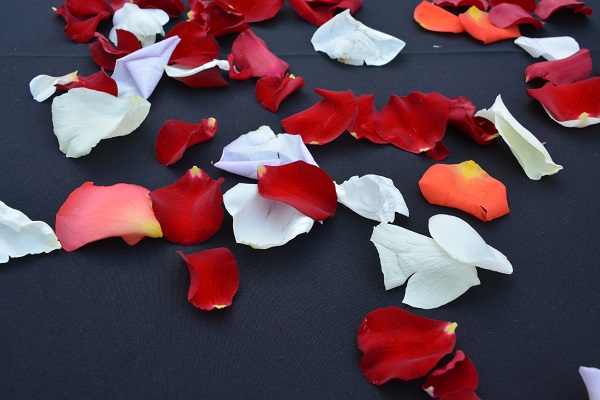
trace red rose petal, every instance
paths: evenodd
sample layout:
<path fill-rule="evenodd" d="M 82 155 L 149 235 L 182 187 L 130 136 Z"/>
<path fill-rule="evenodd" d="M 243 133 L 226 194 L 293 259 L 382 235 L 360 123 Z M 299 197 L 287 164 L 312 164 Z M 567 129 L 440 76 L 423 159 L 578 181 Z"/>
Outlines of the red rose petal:
<path fill-rule="evenodd" d="M 176 120 L 167 120 L 162 127 L 159 132 L 156 143 L 156 157 L 159 162 L 166 166 L 171 165 L 178 161 L 183 155 L 186 149 L 191 146 L 212 139 L 216 133 L 217 129 L 217 120 L 213 118 L 202 119 L 198 125 Z"/>
<path fill-rule="evenodd" d="M 426 151 L 426 155 L 434 160 L 439 161 L 444 160 L 449 154 L 449 149 L 440 141 L 441 142 L 437 142 L 433 148 Z"/>
<path fill-rule="evenodd" d="M 137 4 L 139 8 L 149 8 L 160 9 L 164 11 L 168 14 L 170 18 L 180 18 L 181 14 L 185 9 L 185 7 L 181 0 L 138 0 L 136 4 Z"/>
<path fill-rule="evenodd" d="M 234 79 L 243 80 L 253 77 L 276 76 L 276 77 L 283 78 L 289 66 L 289 64 L 275 56 L 268 48 L 265 42 L 257 36 L 249 29 L 247 29 L 239 34 L 233 43 L 231 53 L 228 58 L 230 65 L 229 76 Z"/>
<path fill-rule="evenodd" d="M 279 166 L 258 166 L 258 192 L 262 197 L 283 202 L 291 206 L 316 221 L 321 221 L 334 215 L 337 205 L 337 196 L 334 183 L 327 173 L 318 167 L 300 160 Z"/>
<path fill-rule="evenodd" d="M 286 76 L 282 79 L 276 76 L 266 76 L 259 79 L 256 84 L 255 93 L 260 104 L 265 108 L 273 112 L 276 112 L 281 102 L 294 92 L 305 86 L 305 82 L 303 78 L 295 76 L 291 74 L 286 74 Z"/>
<path fill-rule="evenodd" d="M 139 186 L 123 183 L 110 186 L 94 186 L 92 182 L 87 182 L 72 192 L 56 214 L 56 234 L 63 247 L 67 251 L 73 251 L 84 245 L 94 241 L 111 237 L 121 237 L 130 245 L 134 245 L 144 237 L 162 237 L 162 231 L 150 205 L 149 190 Z"/>
<path fill-rule="evenodd" d="M 447 395 L 457 392 L 470 391 L 474 393 L 478 385 L 478 374 L 476 369 L 470 358 L 464 354 L 461 350 L 457 350 L 453 358 L 445 367 L 432 371 L 426 380 L 422 387 L 431 397 L 438 398 L 446 398 Z"/>
<path fill-rule="evenodd" d="M 458 324 L 421 317 L 396 307 L 377 309 L 368 314 L 360 325 L 358 333 L 358 347 L 364 354 L 360 363 L 360 368 L 367 379 L 373 384 L 380 385 L 392 379 L 410 380 L 424 376 L 439 362 L 442 357 L 451 352 L 455 344 L 456 338 L 455 329 Z"/>
<path fill-rule="evenodd" d="M 502 3 L 490 9 L 489 15 L 491 22 L 496 26 L 500 28 L 507 28 L 513 25 L 531 24 L 536 28 L 540 28 L 545 22 L 538 20 L 520 6 L 518 5 L 507 3 Z"/>
<path fill-rule="evenodd" d="M 177 252 L 185 261 L 189 269 L 190 275 L 190 286 L 188 294 L 188 301 L 198 308 L 209 311 L 215 308 L 220 309 L 231 305 L 234 296 L 238 289 L 239 283 L 239 275 L 237 263 L 232 253 L 226 248 L 215 248 L 187 255 L 179 251 Z"/>
<path fill-rule="evenodd" d="M 535 78 L 542 78 L 556 85 L 568 84 L 586 79 L 592 71 L 592 61 L 589 49 L 581 49 L 574 54 L 566 58 L 557 60 L 534 63 L 528 67 L 525 72 L 526 83 Z"/>
<path fill-rule="evenodd" d="M 484 145 L 489 144 L 499 135 L 495 126 L 492 122 L 484 118 L 474 116 L 475 110 L 474 104 L 465 97 L 461 96 L 456 98 L 451 98 L 451 109 L 448 124 L 457 128 L 462 132 L 466 134 L 479 144 Z"/>
<path fill-rule="evenodd" d="M 338 11 L 342 11 L 345 9 L 349 9 L 351 14 L 353 14 L 362 7 L 362 0 L 289 0 L 289 3 L 298 15 L 313 25 L 320 26 L 331 19 Z"/>
<path fill-rule="evenodd" d="M 67 24 L 64 30 L 68 37 L 80 43 L 85 43 L 90 41 L 93 37 L 99 23 L 103 20 L 110 18 L 111 13 L 108 4 L 101 0 L 68 0 L 60 5 L 60 9 L 53 8 L 54 12 L 62 16 Z"/>
<path fill-rule="evenodd" d="M 542 19 L 546 19 L 555 12 L 559 9 L 565 7 L 569 7 L 573 9 L 575 13 L 581 13 L 585 15 L 591 15 L 594 11 L 590 8 L 586 7 L 586 3 L 572 0 L 541 0 L 537 5 L 535 10 L 535 14 Z"/>
<path fill-rule="evenodd" d="M 245 21 L 248 23 L 259 22 L 267 20 L 274 17 L 279 12 L 283 6 L 284 2 L 283 0 L 255 0 L 251 1 L 245 0 L 223 0 L 226 3 L 236 11 L 244 15 Z"/>
<path fill-rule="evenodd" d="M 376 132 L 374 124 L 374 119 L 376 118 L 377 112 L 374 103 L 374 95 L 372 94 L 366 95 L 364 94 L 355 99 L 356 103 L 357 111 L 356 117 L 349 127 L 347 129 L 350 134 L 357 139 L 366 139 L 377 144 L 387 144 L 388 142 L 382 139 Z"/>
<path fill-rule="evenodd" d="M 217 37 L 237 32 L 241 32 L 249 28 L 243 15 L 230 7 L 222 0 L 214 0 L 210 2 L 200 1 L 195 3 L 188 14 L 189 19 L 195 21 L 201 25 L 208 23 L 208 32 L 215 37 Z"/>
<path fill-rule="evenodd" d="M 198 244 L 207 240 L 217 232 L 221 225 L 224 217 L 222 192 L 219 186 L 225 179 L 213 180 L 203 171 L 194 166 L 181 178 L 173 184 L 151 192 L 149 195 L 152 201 L 152 207 L 157 219 L 160 223 L 165 238 L 173 242 L 187 245 Z"/>
<path fill-rule="evenodd" d="M 550 114 L 558 121 L 570 121 L 577 120 L 583 117 L 600 117 L 600 77 L 593 77 L 585 80 L 569 84 L 557 86 L 548 83 L 541 88 L 535 89 L 527 89 L 527 94 L 531 97 L 539 101 Z"/>
<path fill-rule="evenodd" d="M 507 28 L 500 28 L 493 24 L 490 19 L 489 14 L 480 10 L 476 7 L 472 6 L 469 10 L 459 15 L 459 18 L 466 30 L 470 35 L 486 44 L 506 39 L 516 38 L 521 36 L 518 25 L 514 25 Z"/>
<path fill-rule="evenodd" d="M 414 9 L 414 19 L 424 28 L 431 31 L 442 32 L 460 33 L 464 31 L 464 27 L 457 16 L 447 11 L 441 7 L 429 2 L 429 1 L 424 0 Z"/>
<path fill-rule="evenodd" d="M 324 144 L 333 140 L 342 134 L 350 125 L 353 121 L 356 115 L 356 107 L 355 96 L 351 91 L 335 92 L 318 88 L 314 91 L 324 98 L 314 105 L 307 109 L 284 119 L 281 122 L 286 132 L 290 134 L 299 134 L 302 138 L 303 142 L 307 144 Z"/>
<path fill-rule="evenodd" d="M 100 67 L 114 71 L 116 60 L 142 48 L 138 38 L 132 33 L 128 31 L 120 29 L 116 29 L 118 44 L 115 48 L 105 36 L 97 32 L 93 35 L 99 40 L 89 45 L 92 58 Z"/>
<path fill-rule="evenodd" d="M 375 119 L 375 129 L 380 137 L 400 148 L 418 154 L 435 148 L 442 138 L 445 132 L 451 108 L 451 100 L 438 93 L 425 94 L 418 92 L 413 92 L 403 98 L 393 94 L 387 103 Z"/>
<path fill-rule="evenodd" d="M 501 4 L 511 4 L 519 6 L 524 10 L 530 12 L 534 12 L 536 7 L 536 0 L 489 0 L 489 4 L 492 8 Z"/>
<path fill-rule="evenodd" d="M 225 79 L 223 75 L 222 70 L 217 66 L 213 67 L 204 69 L 192 75 L 184 77 L 174 77 L 172 78 L 184 83 L 188 86 L 193 88 L 216 87 L 226 87 L 230 85 Z"/>
<path fill-rule="evenodd" d="M 470 6 L 474 6 L 478 8 L 483 11 L 487 10 L 489 6 L 488 2 L 485 0 L 433 0 L 433 3 L 439 6 L 443 7 L 452 6 L 457 7 Z"/>
<path fill-rule="evenodd" d="M 102 69 L 100 71 L 87 77 L 81 76 L 77 76 L 75 80 L 67 84 L 55 84 L 55 87 L 59 90 L 67 91 L 73 88 L 83 87 L 94 90 L 105 92 L 114 96 L 118 96 L 118 88 L 116 82 Z"/>
<path fill-rule="evenodd" d="M 219 58 L 220 49 L 218 43 L 214 37 L 204 30 L 202 26 L 192 20 L 179 23 L 173 27 L 165 37 L 165 39 L 174 36 L 178 36 L 181 40 L 173 52 L 168 64 L 177 64 L 195 67 L 205 64 Z"/>

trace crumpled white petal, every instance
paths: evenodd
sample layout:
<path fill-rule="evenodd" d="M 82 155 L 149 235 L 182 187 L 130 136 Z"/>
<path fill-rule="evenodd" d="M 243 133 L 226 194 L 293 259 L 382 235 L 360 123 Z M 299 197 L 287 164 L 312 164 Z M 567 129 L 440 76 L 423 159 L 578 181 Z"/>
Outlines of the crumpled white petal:
<path fill-rule="evenodd" d="M 216 60 L 216 59 L 212 61 L 197 67 L 193 67 L 176 64 L 170 65 L 165 65 L 164 69 L 168 76 L 174 78 L 182 78 L 192 76 L 201 72 L 208 69 L 218 66 L 221 70 L 225 71 L 229 71 L 230 66 L 228 60 Z"/>
<path fill-rule="evenodd" d="M 285 203 L 264 198 L 258 194 L 258 184 L 238 184 L 225 193 L 223 197 L 225 208 L 233 218 L 233 229 L 236 242 L 258 249 L 265 249 L 283 245 L 300 234 L 309 232 L 315 221 Z"/>
<path fill-rule="evenodd" d="M 521 36 L 513 42 L 529 53 L 532 57 L 537 58 L 541 56 L 549 61 L 562 59 L 570 56 L 580 50 L 579 44 L 577 42 L 574 38 L 568 36 L 539 38 L 532 38 Z"/>
<path fill-rule="evenodd" d="M 60 77 L 55 77 L 47 75 L 39 75 L 31 80 L 29 85 L 31 94 L 36 101 L 42 102 L 52 96 L 56 91 L 55 83 L 64 85 L 77 80 L 77 75 L 78 71 L 75 71 Z"/>
<path fill-rule="evenodd" d="M 381 222 L 393 222 L 395 218 L 395 213 L 397 212 L 408 217 L 409 211 L 402 195 L 396 187 L 391 179 L 381 176 L 369 174 L 361 177 L 354 176 L 340 185 L 336 184 L 336 190 L 338 201 L 346 206 L 358 214 L 366 218 Z"/>
<path fill-rule="evenodd" d="M 596 368 L 580 366 L 579 372 L 586 386 L 588 393 L 589 400 L 600 400 L 600 369 Z"/>
<path fill-rule="evenodd" d="M 528 177 L 533 180 L 539 180 L 542 176 L 555 174 L 564 167 L 554 163 L 547 150 L 535 136 L 525 128 L 513 117 L 504 104 L 499 94 L 495 102 L 492 107 L 478 111 L 475 115 L 485 118 L 494 123 L 500 135 L 508 145 L 522 167 Z"/>
<path fill-rule="evenodd" d="M 0 200 L 0 263 L 6 263 L 11 258 L 21 257 L 30 254 L 47 253 L 62 247 L 51 227 L 43 221 L 32 221 L 24 214 L 20 211 L 9 207 Z"/>
<path fill-rule="evenodd" d="M 156 40 L 156 34 L 165 35 L 163 27 L 169 21 L 169 17 L 167 13 L 160 9 L 153 9 L 149 8 L 141 9 L 135 4 L 127 2 L 118 10 L 114 13 L 113 20 L 113 27 L 109 34 L 109 39 L 116 45 L 118 44 L 116 30 L 119 29 L 126 30 L 134 34 L 139 40 L 144 47 L 154 44 Z"/>
<path fill-rule="evenodd" d="M 335 59 L 343 63 L 359 66 L 364 64 L 378 66 L 388 64 L 404 47 L 406 43 L 399 39 L 368 27 L 353 18 L 350 14 L 350 10 L 346 9 L 318 28 L 310 40 L 316 51 L 322 51 L 328 54 L 330 58 Z"/>
<path fill-rule="evenodd" d="M 52 117 L 54 132 L 58 139 L 61 151 L 68 157 L 76 158 L 89 154 L 92 148 L 96 146 L 100 140 L 114 137 L 127 135 L 139 127 L 149 113 L 150 106 L 149 102 L 137 96 L 121 97 L 116 97 L 106 93 L 85 88 L 75 88 L 62 95 L 55 98 L 52 104 Z"/>
<path fill-rule="evenodd" d="M 117 60 L 114 72 L 112 77 L 117 84 L 119 97 L 124 96 L 136 95 L 147 100 L 154 90 L 163 74 L 164 70 L 164 66 L 168 64 L 170 57 L 180 41 L 179 36 L 174 36 L 147 47 L 143 48 Z"/>
<path fill-rule="evenodd" d="M 261 126 L 257 130 L 242 135 L 224 148 L 221 158 L 214 166 L 221 169 L 232 173 L 250 178 L 257 179 L 257 169 L 259 165 L 276 166 L 287 164 L 296 161 L 301 160 L 313 165 L 317 165 L 300 136 L 281 133 L 276 135 L 269 126 Z"/>

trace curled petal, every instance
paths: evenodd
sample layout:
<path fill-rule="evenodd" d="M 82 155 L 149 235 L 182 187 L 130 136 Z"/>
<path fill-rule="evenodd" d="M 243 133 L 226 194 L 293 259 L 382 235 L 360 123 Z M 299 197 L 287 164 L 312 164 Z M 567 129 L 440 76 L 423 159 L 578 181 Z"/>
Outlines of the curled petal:
<path fill-rule="evenodd" d="M 67 0 L 66 3 L 61 4 L 60 9 L 53 8 L 53 11 L 63 17 L 67 24 L 64 30 L 68 37 L 80 43 L 85 43 L 90 41 L 93 37 L 99 23 L 103 20 L 110 18 L 110 10 L 108 4 L 101 0 L 88 0 L 84 1 L 78 0 Z"/>
<path fill-rule="evenodd" d="M 84 245 L 94 241 L 111 237 L 122 237 L 124 241 L 130 245 L 138 243 L 142 238 L 147 236 L 153 238 L 162 237 L 162 231 L 150 204 L 149 191 L 142 187 L 135 185 L 122 183 L 111 186 L 94 186 L 92 182 L 87 182 L 71 193 L 56 215 L 56 234 L 64 249 L 68 251 L 73 251 Z"/>
<path fill-rule="evenodd" d="M 128 31 L 120 29 L 116 29 L 116 35 L 118 39 L 118 44 L 115 48 L 105 36 L 97 32 L 93 35 L 99 40 L 89 45 L 92 58 L 99 65 L 104 68 L 111 70 L 115 69 L 116 60 L 125 56 L 137 50 L 141 49 L 141 44 L 135 35 Z"/>
<path fill-rule="evenodd" d="M 231 251 L 226 248 L 217 248 L 186 255 L 179 251 L 177 253 L 183 258 L 187 265 L 190 273 L 190 287 L 188 293 L 188 301 L 198 308 L 208 311 L 215 309 L 221 309 L 231 305 L 234 296 L 238 290 L 239 282 L 239 275 L 237 263 Z"/>
<path fill-rule="evenodd" d="M 283 79 L 276 76 L 266 76 L 259 79 L 256 84 L 255 93 L 260 104 L 265 108 L 273 112 L 276 112 L 281 102 L 294 92 L 305 86 L 305 82 L 303 78 L 295 76 L 292 74 L 287 74 Z"/>
<path fill-rule="evenodd" d="M 171 165 L 178 161 L 183 155 L 184 151 L 189 147 L 196 144 L 212 139 L 216 133 L 217 129 L 217 120 L 214 118 L 202 119 L 198 125 L 176 120 L 167 120 L 159 132 L 156 143 L 156 157 L 159 162 L 166 166 Z"/>
<path fill-rule="evenodd" d="M 510 26 L 506 28 L 500 28 L 493 24 L 488 13 L 480 10 L 476 7 L 472 6 L 465 12 L 458 16 L 465 29 L 470 35 L 486 44 L 502 40 L 513 38 L 518 38 L 520 35 L 520 31 L 517 25 Z"/>
<path fill-rule="evenodd" d="M 474 117 L 475 106 L 468 98 L 461 96 L 451 99 L 451 109 L 448 124 L 457 128 L 462 132 L 466 134 L 479 144 L 484 145 L 489 144 L 499 135 L 494 124 L 486 119 L 481 117 Z"/>
<path fill-rule="evenodd" d="M 444 367 L 433 371 L 428 377 L 422 387 L 432 397 L 446 399 L 448 395 L 455 393 L 465 393 L 470 390 L 474 394 L 478 384 L 478 374 L 476 369 L 470 358 L 464 354 L 461 350 L 457 350 L 452 360 Z M 464 400 L 479 399 L 475 394 L 475 397 L 464 397 Z"/>
<path fill-rule="evenodd" d="M 489 0 L 489 5 L 493 8 L 501 5 L 502 4 L 509 4 L 516 5 L 528 12 L 534 13 L 536 6 L 536 0 Z"/>
<path fill-rule="evenodd" d="M 289 0 L 289 2 L 298 15 L 310 23 L 317 26 L 321 26 L 335 16 L 335 14 L 342 10 L 348 9 L 353 14 L 361 8 L 363 1 L 361 0 L 329 0 L 323 1 L 301 0 Z"/>
<path fill-rule="evenodd" d="M 206 20 L 209 22 L 208 29 L 209 33 L 216 37 L 222 36 L 230 33 L 241 32 L 249 28 L 243 14 L 239 12 L 224 1 L 218 0 L 214 0 L 210 2 L 201 1 L 195 4 L 188 15 L 192 20 Z"/>
<path fill-rule="evenodd" d="M 283 6 L 284 2 L 283 0 L 255 0 L 251 1 L 243 0 L 224 0 L 231 8 L 244 15 L 245 22 L 251 23 L 264 21 L 272 18 L 280 11 Z"/>
<path fill-rule="evenodd" d="M 484 0 L 433 0 L 433 3 L 439 6 L 444 7 L 453 6 L 455 7 L 474 6 L 483 11 L 487 10 L 489 7 L 488 1 Z"/>
<path fill-rule="evenodd" d="M 594 77 L 578 82 L 557 86 L 548 83 L 541 88 L 535 89 L 528 89 L 527 94 L 541 103 L 548 114 L 554 121 L 566 127 L 575 127 L 580 128 L 600 123 L 600 77 Z"/>
<path fill-rule="evenodd" d="M 281 202 L 264 198 L 258 194 L 258 188 L 256 184 L 238 184 L 224 194 L 224 202 L 226 210 L 233 218 L 233 229 L 236 242 L 248 245 L 253 248 L 264 249 L 283 245 L 300 234 L 309 232 L 314 223 L 313 219 L 301 213 L 293 207 Z"/>
<path fill-rule="evenodd" d="M 8 206 L 0 200 L 0 263 L 6 263 L 11 258 L 21 257 L 30 254 L 48 253 L 62 247 L 59 241 L 51 227 L 43 221 L 31 221 L 25 214 Z"/>
<path fill-rule="evenodd" d="M 535 18 L 528 12 L 518 5 L 509 3 L 501 3 L 496 6 L 492 7 L 489 13 L 490 21 L 496 26 L 500 28 L 507 28 L 513 25 L 530 24 L 536 28 L 540 28 L 545 23 Z"/>
<path fill-rule="evenodd" d="M 230 56 L 228 58 L 230 65 L 230 77 L 234 79 L 244 80 L 253 77 L 275 76 L 283 78 L 289 66 L 289 64 L 275 56 L 268 48 L 265 42 L 257 36 L 249 29 L 247 29 L 239 34 L 233 42 Z"/>
<path fill-rule="evenodd" d="M 180 18 L 181 14 L 185 9 L 185 7 L 181 0 L 138 0 L 136 4 L 143 9 L 158 9 L 162 10 L 167 13 L 170 18 Z"/>
<path fill-rule="evenodd" d="M 324 98 L 314 105 L 307 109 L 284 119 L 281 122 L 286 132 L 300 135 L 304 143 L 321 145 L 329 142 L 333 140 L 343 133 L 350 125 L 353 121 L 357 113 L 355 98 L 354 94 L 350 91 L 336 92 L 318 88 L 314 91 Z"/>
<path fill-rule="evenodd" d="M 103 92 L 82 88 L 75 88 L 64 94 L 55 98 L 52 104 L 52 120 L 55 134 L 59 142 L 60 150 L 69 157 L 77 158 L 89 154 L 92 148 L 96 146 L 100 140 L 110 138 L 127 135 L 137 129 L 149 113 L 150 103 L 136 96 L 124 97 L 116 97 Z"/>
<path fill-rule="evenodd" d="M 186 245 L 198 244 L 207 240 L 215 234 L 221 226 L 224 216 L 224 212 L 222 206 L 223 198 L 220 186 L 224 179 L 214 180 L 203 171 L 196 167 L 194 167 L 187 171 L 185 175 L 172 185 L 153 191 L 149 195 L 152 201 L 152 207 L 165 237 L 170 241 Z"/>
<path fill-rule="evenodd" d="M 515 156 L 528 177 L 534 180 L 539 180 L 542 176 L 555 174 L 562 169 L 562 166 L 555 164 L 542 143 L 529 131 L 518 122 L 508 110 L 502 101 L 501 97 L 499 94 L 494 104 L 491 108 L 478 111 L 475 115 L 480 116 L 489 120 L 494 123 L 500 135 L 505 141 Z"/>
<path fill-rule="evenodd" d="M 276 135 L 268 126 L 261 126 L 258 130 L 242 135 L 224 148 L 221 158 L 214 166 L 226 171 L 253 179 L 257 179 L 257 172 L 258 166 L 263 165 L 277 166 L 300 160 L 316 166 L 316 162 L 298 135 L 280 134 Z"/>
<path fill-rule="evenodd" d="M 581 49 L 573 55 L 563 59 L 551 61 L 546 61 L 533 64 L 528 67 L 525 72 L 525 78 L 527 82 L 535 78 L 542 78 L 556 85 L 563 85 L 583 80 L 588 77 L 592 70 L 592 61 L 589 49 Z"/>
<path fill-rule="evenodd" d="M 600 400 L 600 369 L 596 368 L 586 367 L 581 366 L 579 369 L 579 372 L 586 386 L 588 392 L 589 400 Z"/>
<path fill-rule="evenodd" d="M 382 139 L 377 133 L 375 129 L 374 121 L 377 115 L 377 111 L 374 104 L 374 94 L 361 94 L 355 101 L 357 109 L 357 113 L 354 120 L 347 129 L 352 136 L 358 140 L 363 138 L 377 144 L 387 144 L 388 142 Z"/>
<path fill-rule="evenodd" d="M 366 218 L 381 222 L 393 222 L 395 218 L 395 212 L 399 213 L 408 217 L 409 211 L 402 195 L 396 187 L 391 179 L 376 175 L 366 175 L 361 177 L 355 176 L 339 185 L 336 184 L 336 190 L 338 201 L 346 206 L 358 214 Z"/>
<path fill-rule="evenodd" d="M 368 27 L 353 18 L 350 14 L 350 10 L 345 10 L 328 21 L 315 31 L 311 41 L 315 50 L 325 52 L 331 58 L 350 65 L 360 66 L 364 64 L 378 66 L 385 65 L 395 58 L 404 47 L 406 43 L 399 39 Z"/>
<path fill-rule="evenodd" d="M 180 81 L 193 88 L 208 87 L 225 87 L 230 84 L 224 79 L 222 71 L 229 71 L 229 62 L 225 60 L 214 60 L 212 61 L 197 67 L 188 67 L 175 64 L 170 66 L 165 64 L 164 69 L 168 76 Z"/>
<path fill-rule="evenodd" d="M 149 46 L 155 43 L 157 34 L 164 36 L 165 34 L 163 27 L 169 20 L 168 14 L 162 10 L 158 9 L 142 9 L 137 4 L 129 3 L 125 3 L 122 7 L 114 13 L 113 20 L 113 27 L 109 34 L 109 38 L 113 43 L 118 44 L 118 38 L 116 34 L 116 29 L 121 29 L 126 30 L 134 34 L 142 44 L 143 47 Z"/>
<path fill-rule="evenodd" d="M 56 84 L 66 84 L 72 82 L 77 79 L 77 70 L 63 76 L 57 77 L 46 75 L 39 75 L 32 79 L 29 84 L 31 94 L 36 101 L 41 102 L 52 96 L 56 90 Z"/>
<path fill-rule="evenodd" d="M 102 69 L 100 71 L 87 77 L 81 76 L 77 76 L 73 81 L 66 83 L 57 82 L 54 86 L 59 90 L 67 91 L 75 88 L 84 87 L 92 90 L 101 91 L 117 97 L 118 91 L 116 82 Z"/>
<path fill-rule="evenodd" d="M 434 165 L 427 170 L 419 182 L 419 186 L 423 195 L 430 204 L 452 207 L 462 210 L 471 214 L 483 221 L 488 221 L 504 215 L 509 212 L 506 193 L 506 187 L 499 181 L 491 177 L 477 164 L 473 161 L 466 161 L 462 163 L 449 165 L 439 164 Z"/>
<path fill-rule="evenodd" d="M 556 60 L 568 57 L 576 53 L 580 49 L 578 43 L 571 37 L 566 36 L 560 37 L 532 38 L 520 36 L 513 42 L 523 49 L 533 57 L 537 58 L 541 56 L 547 60 Z"/>
<path fill-rule="evenodd" d="M 373 384 L 380 385 L 392 379 L 410 380 L 424 376 L 447 354 L 451 353 L 456 341 L 456 323 L 447 322 L 421 317 L 396 307 L 390 307 L 377 309 L 369 313 L 362 322 L 358 331 L 358 347 L 364 354 L 359 365 L 367 379 Z"/>
<path fill-rule="evenodd" d="M 568 7 L 572 8 L 575 13 L 580 13 L 586 15 L 591 15 L 593 11 L 591 8 L 586 7 L 586 3 L 574 0 L 540 0 L 535 9 L 535 14 L 543 19 L 547 19 L 555 12 L 559 9 L 564 7 Z"/>
<path fill-rule="evenodd" d="M 327 173 L 316 166 L 300 160 L 278 166 L 258 166 L 258 192 L 262 197 L 283 202 L 290 205 L 299 211 L 317 221 L 321 221 L 334 215 L 337 205 L 337 198 L 335 185 Z"/>
<path fill-rule="evenodd" d="M 164 38 L 169 38 L 175 36 L 179 37 L 181 40 L 170 57 L 169 64 L 176 64 L 186 66 L 196 67 L 212 61 L 218 58 L 220 51 L 218 43 L 214 37 L 207 32 L 202 26 L 192 20 L 182 22 L 174 26 Z"/>
<path fill-rule="evenodd" d="M 117 60 L 114 72 L 112 77 L 117 83 L 119 91 L 119 96 L 136 95 L 145 99 L 151 95 L 163 74 L 163 67 L 166 66 L 174 50 L 180 41 L 178 37 L 174 36 L 134 52 Z"/>
<path fill-rule="evenodd" d="M 430 31 L 443 32 L 460 33 L 464 31 L 464 27 L 458 17 L 435 4 L 425 0 L 424 0 L 414 9 L 414 19 L 422 27 Z"/>

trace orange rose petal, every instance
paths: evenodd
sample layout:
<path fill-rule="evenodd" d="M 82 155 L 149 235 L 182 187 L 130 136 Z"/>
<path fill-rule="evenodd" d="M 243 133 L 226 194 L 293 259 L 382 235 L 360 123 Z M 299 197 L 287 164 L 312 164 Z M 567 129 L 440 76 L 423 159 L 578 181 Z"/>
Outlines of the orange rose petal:
<path fill-rule="evenodd" d="M 491 177 L 474 161 L 470 160 L 459 164 L 448 165 L 442 164 L 434 165 L 428 169 L 419 182 L 420 190 L 429 203 L 456 208 L 473 215 L 483 221 L 488 221 L 507 214 L 509 210 L 507 201 L 506 188 L 501 182 Z"/>
<path fill-rule="evenodd" d="M 521 36 L 519 28 L 517 25 L 510 26 L 506 28 L 499 28 L 492 23 L 488 13 L 480 10 L 476 7 L 472 6 L 465 12 L 458 16 L 465 29 L 470 35 L 486 44 L 506 39 L 517 38 Z"/>
<path fill-rule="evenodd" d="M 414 9 L 414 19 L 424 28 L 431 31 L 441 32 L 460 33 L 465 30 L 463 24 L 457 16 L 447 11 L 441 7 L 424 0 Z"/>

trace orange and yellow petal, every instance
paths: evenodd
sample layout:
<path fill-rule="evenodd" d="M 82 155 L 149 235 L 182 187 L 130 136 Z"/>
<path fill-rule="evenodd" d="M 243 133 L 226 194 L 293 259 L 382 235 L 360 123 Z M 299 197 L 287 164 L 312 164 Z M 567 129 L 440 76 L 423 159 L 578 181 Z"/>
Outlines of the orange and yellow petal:
<path fill-rule="evenodd" d="M 510 26 L 506 28 L 499 28 L 492 23 L 490 18 L 489 13 L 482 11 L 473 5 L 465 12 L 458 16 L 465 29 L 470 35 L 486 44 L 506 39 L 517 38 L 521 36 L 519 28 L 517 25 Z"/>

